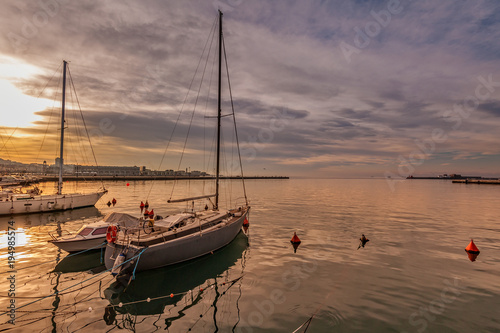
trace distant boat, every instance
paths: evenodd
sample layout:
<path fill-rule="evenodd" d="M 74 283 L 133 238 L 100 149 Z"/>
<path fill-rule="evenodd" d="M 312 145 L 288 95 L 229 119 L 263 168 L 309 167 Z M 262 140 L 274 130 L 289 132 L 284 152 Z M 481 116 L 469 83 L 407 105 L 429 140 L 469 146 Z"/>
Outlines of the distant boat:
<path fill-rule="evenodd" d="M 2 176 L 0 179 L 0 187 L 7 187 L 21 185 L 21 181 L 12 176 Z"/>
<path fill-rule="evenodd" d="M 117 239 L 113 242 L 108 242 L 105 255 L 105 264 L 108 269 L 116 268 L 112 271 L 118 272 L 123 267 L 119 265 L 134 257 L 140 256 L 132 267 L 125 265 L 122 270 L 125 275 L 127 268 L 142 271 L 170 265 L 182 262 L 208 254 L 229 244 L 240 232 L 243 224 L 248 218 L 250 207 L 245 195 L 245 204 L 226 210 L 219 210 L 220 149 L 221 125 L 221 85 L 222 37 L 222 14 L 219 10 L 219 66 L 217 132 L 215 194 L 206 195 L 174 200 L 168 200 L 169 203 L 180 202 L 188 202 L 205 199 L 215 198 L 213 205 L 211 210 L 206 204 L 205 210 L 186 212 L 172 215 L 156 221 L 152 221 L 149 227 L 146 222 L 142 227 L 129 229 L 125 228 L 118 232 Z"/>
<path fill-rule="evenodd" d="M 8 175 L 3 175 L 5 176 L 0 177 L 0 187 L 5 188 L 5 187 L 23 185 L 30 185 L 30 184 L 39 182 L 39 179 L 35 177 L 31 176 Z"/>
<path fill-rule="evenodd" d="M 94 206 L 99 199 L 108 191 L 104 188 L 96 192 L 84 194 L 82 193 L 62 193 L 63 175 L 63 164 L 65 117 L 65 98 L 66 84 L 67 62 L 63 60 L 63 75 L 62 98 L 60 137 L 59 173 L 57 193 L 46 195 L 36 188 L 29 193 L 3 192 L 0 197 L 0 215 L 10 215 L 65 210 L 83 207 Z"/>

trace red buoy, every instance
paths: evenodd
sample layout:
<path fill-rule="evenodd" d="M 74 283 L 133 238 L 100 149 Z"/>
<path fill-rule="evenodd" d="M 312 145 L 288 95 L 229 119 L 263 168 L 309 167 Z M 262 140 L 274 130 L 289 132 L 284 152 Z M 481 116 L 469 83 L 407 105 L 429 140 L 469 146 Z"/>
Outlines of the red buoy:
<path fill-rule="evenodd" d="M 117 201 L 114 197 L 112 200 L 112 205 L 115 206 L 117 202 Z"/>
<path fill-rule="evenodd" d="M 301 242 L 301 241 L 296 234 L 296 232 L 294 232 L 294 236 L 292 238 L 290 242 L 293 244 L 300 244 Z"/>
<path fill-rule="evenodd" d="M 478 256 L 480 254 L 475 253 L 475 254 L 468 252 L 467 253 L 468 257 L 471 262 L 474 262 Z"/>
<path fill-rule="evenodd" d="M 150 218 L 153 218 L 154 216 L 154 209 L 153 209 L 148 213 L 150 214 L 148 214 Z"/>
<path fill-rule="evenodd" d="M 144 216 L 146 219 L 149 215 L 149 212 L 146 208 L 144 211 Z"/>
<path fill-rule="evenodd" d="M 131 184 L 127 183 L 126 182 L 126 186 L 129 186 Z"/>
<path fill-rule="evenodd" d="M 141 214 L 145 206 L 143 202 L 142 200 L 140 206 L 141 212 Z"/>
<path fill-rule="evenodd" d="M 471 241 L 467 247 L 465 249 L 466 252 L 473 254 L 479 254 L 480 252 L 476 245 L 474 243 L 472 239 L 471 240 Z"/>
<path fill-rule="evenodd" d="M 147 209 L 149 208 L 149 204 L 147 200 L 144 207 L 146 208 L 144 209 Z"/>
<path fill-rule="evenodd" d="M 248 227 L 249 226 L 249 222 L 246 216 L 245 219 L 243 223 L 244 228 L 245 227 Z"/>

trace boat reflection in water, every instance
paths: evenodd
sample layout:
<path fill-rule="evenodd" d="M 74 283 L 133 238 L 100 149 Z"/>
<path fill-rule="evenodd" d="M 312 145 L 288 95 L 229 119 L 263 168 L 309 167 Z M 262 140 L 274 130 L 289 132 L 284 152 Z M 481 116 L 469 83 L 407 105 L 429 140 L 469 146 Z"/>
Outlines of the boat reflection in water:
<path fill-rule="evenodd" d="M 26 228 L 45 225 L 50 223 L 71 221 L 94 217 L 102 216 L 102 214 L 96 207 L 93 206 L 87 207 L 70 210 L 60 211 L 56 211 L 40 213 L 24 214 L 12 216 L 0 216 L 0 230 L 8 230 L 8 221 L 15 221 L 16 228 Z"/>
<path fill-rule="evenodd" d="M 230 282 L 221 276 L 232 267 L 238 260 L 243 258 L 242 266 L 244 266 L 244 253 L 248 245 L 248 237 L 241 231 L 234 240 L 225 247 L 211 254 L 186 262 L 162 268 L 136 273 L 136 278 L 126 287 L 117 280 L 103 292 L 105 296 L 110 302 L 110 306 L 106 307 L 105 319 L 108 325 L 115 323 L 114 319 L 117 313 L 135 315 L 155 315 L 164 313 L 165 307 L 176 304 L 184 298 L 186 303 L 182 302 L 183 308 L 172 313 L 179 312 L 178 316 L 164 319 L 167 327 L 175 320 L 184 316 L 183 311 L 195 305 L 209 293 L 204 294 L 205 282 L 210 279 L 215 279 L 207 284 L 216 286 L 225 283 L 224 292 L 235 281 L 241 279 L 241 272 L 228 278 Z M 216 291 L 216 297 L 212 304 L 215 308 L 218 299 L 224 295 Z"/>
<path fill-rule="evenodd" d="M 104 250 L 102 253 L 98 250 L 94 251 L 88 251 L 83 253 L 73 254 L 69 254 L 59 262 L 57 264 L 53 271 L 54 272 L 67 273 L 87 271 L 90 271 L 90 273 L 95 274 L 105 270 L 103 255 Z"/>

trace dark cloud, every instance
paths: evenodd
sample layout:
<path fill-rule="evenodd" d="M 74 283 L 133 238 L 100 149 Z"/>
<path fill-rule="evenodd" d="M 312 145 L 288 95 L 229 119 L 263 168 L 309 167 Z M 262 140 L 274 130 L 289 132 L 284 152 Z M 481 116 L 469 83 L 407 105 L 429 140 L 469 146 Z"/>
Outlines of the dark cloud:
<path fill-rule="evenodd" d="M 489 114 L 497 117 L 500 116 L 500 101 L 498 100 L 494 100 L 496 101 L 486 102 L 488 103 L 483 103 L 478 106 L 478 110 L 485 112 Z"/>

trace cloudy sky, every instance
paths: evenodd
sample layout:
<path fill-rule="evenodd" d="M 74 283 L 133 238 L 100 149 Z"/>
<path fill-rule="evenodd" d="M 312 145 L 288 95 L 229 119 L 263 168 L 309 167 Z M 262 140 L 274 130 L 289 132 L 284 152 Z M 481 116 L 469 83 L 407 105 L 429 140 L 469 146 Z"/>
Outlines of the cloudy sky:
<path fill-rule="evenodd" d="M 136 1 L 58 0 L 16 1 L 1 1 L 0 68 L 1 158 L 25 162 L 53 161 L 58 146 L 51 144 L 57 134 L 58 110 L 53 98 L 59 81 L 62 59 L 69 61 L 71 73 L 99 165 L 144 165 L 152 169 L 207 168 L 211 160 L 203 151 L 213 146 L 214 113 L 214 88 L 202 88 L 183 161 L 179 164 L 179 152 L 182 148 L 199 86 L 199 76 L 192 80 L 215 20 L 218 7 L 224 12 L 224 35 L 244 166 L 247 174 L 304 177 L 375 177 L 458 173 L 470 175 L 500 175 L 500 4 L 496 1 L 347 1 L 264 1 L 256 0 L 162 1 L 158 0 Z M 68 147 L 75 150 L 66 157 L 68 162 L 87 163 L 81 152 L 88 150 L 76 140 L 68 139 Z M 215 83 L 212 57 L 202 58 L 197 76 L 207 63 L 204 81 Z M 78 112 L 69 111 L 68 126 L 81 124 Z M 223 114 L 231 113 L 230 105 L 225 97 Z M 172 135 L 168 153 L 160 166 L 165 147 Z M 233 132 L 225 131 L 223 140 L 230 141 Z M 227 116 L 222 123 L 230 127 L 231 119 Z M 226 156 L 234 156 L 230 148 L 226 148 Z M 191 82 L 194 91 L 187 95 Z"/>

